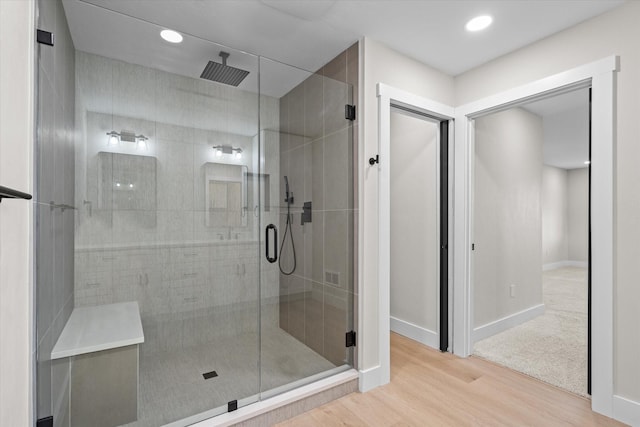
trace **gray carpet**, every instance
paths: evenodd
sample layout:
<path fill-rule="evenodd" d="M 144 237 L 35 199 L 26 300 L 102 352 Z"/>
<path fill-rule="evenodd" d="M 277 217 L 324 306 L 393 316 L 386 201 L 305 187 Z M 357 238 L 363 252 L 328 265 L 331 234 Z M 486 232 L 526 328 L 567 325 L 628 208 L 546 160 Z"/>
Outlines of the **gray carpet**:
<path fill-rule="evenodd" d="M 564 267 L 543 273 L 543 297 L 546 309 L 544 314 L 530 321 L 478 342 L 474 346 L 474 355 L 478 356 L 526 374 L 579 395 L 587 396 L 587 272 L 586 268 Z"/>

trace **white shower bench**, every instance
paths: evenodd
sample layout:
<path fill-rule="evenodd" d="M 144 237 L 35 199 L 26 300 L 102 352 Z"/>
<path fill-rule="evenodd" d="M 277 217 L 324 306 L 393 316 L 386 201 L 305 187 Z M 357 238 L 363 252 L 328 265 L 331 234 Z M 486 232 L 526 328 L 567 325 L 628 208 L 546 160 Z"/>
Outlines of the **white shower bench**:
<path fill-rule="evenodd" d="M 114 426 L 128 423 L 137 420 L 138 401 L 139 345 L 145 341 L 137 301 L 120 303 L 74 309 L 51 353 L 52 361 L 65 359 L 68 364 L 70 383 L 70 410 L 71 425 L 90 425 L 96 420 L 110 420 Z"/>

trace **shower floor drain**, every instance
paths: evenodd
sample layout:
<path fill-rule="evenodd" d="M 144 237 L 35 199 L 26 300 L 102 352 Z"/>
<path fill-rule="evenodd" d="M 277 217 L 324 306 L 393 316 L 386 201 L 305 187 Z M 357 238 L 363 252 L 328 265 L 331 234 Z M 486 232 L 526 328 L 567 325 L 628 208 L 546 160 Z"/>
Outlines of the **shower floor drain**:
<path fill-rule="evenodd" d="M 202 374 L 205 380 L 213 378 L 218 376 L 217 372 L 215 371 L 209 371 L 211 372 L 204 373 Z"/>

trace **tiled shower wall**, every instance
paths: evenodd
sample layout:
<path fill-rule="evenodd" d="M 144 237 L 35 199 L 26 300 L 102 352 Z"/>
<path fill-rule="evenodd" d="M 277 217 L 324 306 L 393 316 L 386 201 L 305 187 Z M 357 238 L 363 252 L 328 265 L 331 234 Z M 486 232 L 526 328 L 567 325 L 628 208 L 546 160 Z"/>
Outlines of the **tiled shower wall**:
<path fill-rule="evenodd" d="M 287 176 L 294 196 L 292 208 L 292 229 L 297 265 L 293 275 L 280 274 L 280 327 L 338 366 L 346 362 L 345 333 L 353 328 L 353 303 L 357 298 L 354 242 L 357 226 L 356 163 L 357 123 L 345 119 L 345 104 L 357 104 L 358 72 L 358 42 L 343 52 L 280 99 L 280 173 Z M 284 270 L 289 271 L 293 265 L 293 256 L 289 239 L 285 243 L 282 259 Z M 312 201 L 312 222 L 301 225 L 302 203 Z M 281 235 L 285 233 L 286 210 L 281 199 L 280 230 Z M 281 177 L 280 195 L 284 195 L 284 183 Z"/>
<path fill-rule="evenodd" d="M 73 309 L 74 303 L 73 233 L 74 229 L 74 210 L 60 205 L 74 206 L 75 103 L 75 53 L 61 1 L 55 0 L 38 0 L 37 5 L 37 27 L 55 34 L 55 46 L 38 45 L 38 109 L 37 114 L 36 177 L 37 187 L 34 199 L 36 220 L 36 277 L 37 393 L 37 417 L 42 418 L 53 415 L 57 425 L 63 425 L 68 415 L 68 364 L 50 360 L 51 351 Z"/>
<path fill-rule="evenodd" d="M 258 258 L 263 252 L 259 247 L 258 216 L 248 208 L 246 226 L 211 227 L 206 224 L 205 187 L 206 175 L 214 163 L 221 162 L 242 165 L 250 172 L 257 172 L 258 94 L 202 80 L 190 78 L 82 52 L 77 52 L 78 133 L 84 138 L 76 162 L 76 199 L 75 302 L 78 307 L 138 300 L 145 335 L 142 356 L 151 351 L 178 349 L 210 342 L 217 337 L 247 332 L 258 333 Z M 276 265 L 264 265 L 262 269 L 263 322 L 277 323 L 278 274 Z M 128 190 L 131 201 L 118 206 L 117 200 L 124 200 L 113 186 L 117 171 L 127 172 L 132 183 L 131 173 L 144 167 L 154 171 L 147 174 L 138 173 L 136 185 Z M 149 137 L 145 148 L 141 148 L 132 143 L 109 146 L 106 132 L 126 130 Z M 261 125 L 275 127 L 279 121 L 277 98 L 261 97 Z M 213 144 L 229 144 L 243 149 L 243 159 L 215 158 Z M 275 206 L 279 198 L 277 183 L 279 161 L 270 160 L 261 172 L 272 176 L 271 205 Z M 265 138 L 265 149 L 269 156 L 278 156 L 277 140 Z M 277 216 L 276 209 L 266 215 Z"/>

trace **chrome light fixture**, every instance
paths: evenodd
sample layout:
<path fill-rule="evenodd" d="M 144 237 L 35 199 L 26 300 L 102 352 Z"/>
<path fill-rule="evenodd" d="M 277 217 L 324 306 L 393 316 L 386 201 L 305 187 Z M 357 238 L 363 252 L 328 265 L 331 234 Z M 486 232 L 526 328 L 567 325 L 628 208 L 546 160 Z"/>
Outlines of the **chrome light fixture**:
<path fill-rule="evenodd" d="M 241 159 L 243 151 L 240 147 L 233 147 L 229 145 L 214 145 L 212 148 L 214 149 L 216 157 L 220 157 L 224 154 L 232 155 L 237 160 Z"/>
<path fill-rule="evenodd" d="M 141 134 L 137 135 L 131 131 L 123 130 L 119 133 L 113 130 L 107 133 L 108 137 L 108 145 L 117 145 L 121 142 L 132 142 L 138 145 L 136 147 L 143 149 L 147 147 L 147 142 L 149 138 Z"/>

